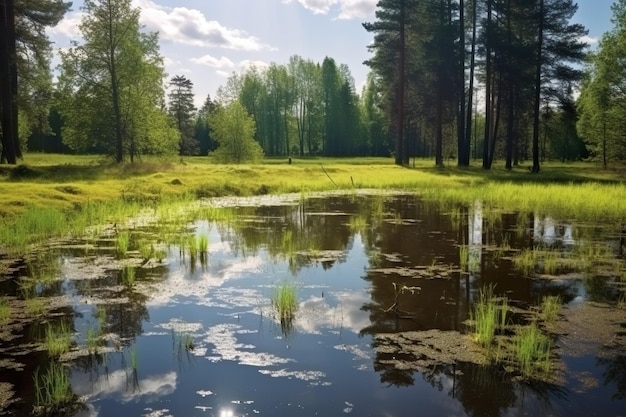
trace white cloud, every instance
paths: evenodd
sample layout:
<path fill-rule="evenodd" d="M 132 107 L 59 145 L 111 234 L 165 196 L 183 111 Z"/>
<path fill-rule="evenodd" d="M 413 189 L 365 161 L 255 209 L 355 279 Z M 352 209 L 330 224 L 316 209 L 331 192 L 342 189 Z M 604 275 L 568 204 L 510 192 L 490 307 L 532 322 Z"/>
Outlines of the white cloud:
<path fill-rule="evenodd" d="M 203 47 L 219 47 L 236 50 L 248 51 L 271 50 L 271 46 L 263 43 L 257 38 L 244 31 L 223 26 L 219 22 L 207 20 L 206 16 L 199 10 L 182 7 L 169 7 L 161 6 L 150 0 L 134 0 L 133 5 L 141 8 L 141 21 L 149 30 L 158 31 L 161 40 Z"/>
<path fill-rule="evenodd" d="M 54 35 L 64 35 L 71 39 L 75 39 L 81 36 L 79 26 L 85 14 L 81 12 L 71 12 L 66 14 L 62 20 L 54 27 L 48 29 L 49 34 Z"/>
<path fill-rule="evenodd" d="M 199 58 L 192 58 L 191 62 L 198 64 L 204 65 L 213 68 L 234 68 L 235 64 L 231 60 L 226 57 L 222 56 L 221 58 L 217 58 L 207 54 Z"/>
<path fill-rule="evenodd" d="M 232 72 L 225 71 L 221 70 L 217 70 L 216 73 L 218 75 L 224 78 L 229 78 L 231 76 Z"/>
<path fill-rule="evenodd" d="M 266 62 L 258 60 L 243 60 L 239 62 L 239 65 L 244 71 L 252 67 L 256 67 L 258 69 L 263 69 L 269 67 L 269 64 Z"/>
<path fill-rule="evenodd" d="M 339 7 L 338 19 L 361 19 L 373 15 L 378 0 L 295 0 L 306 9 L 311 11 L 315 14 L 320 14 L 327 15 L 335 5 Z M 283 0 L 283 4 L 289 4 L 294 2 L 294 0 Z"/>
<path fill-rule="evenodd" d="M 598 44 L 599 40 L 598 38 L 587 36 L 589 35 L 586 35 L 582 37 L 581 36 L 580 41 L 585 43 L 591 46 L 591 45 L 595 45 Z"/>

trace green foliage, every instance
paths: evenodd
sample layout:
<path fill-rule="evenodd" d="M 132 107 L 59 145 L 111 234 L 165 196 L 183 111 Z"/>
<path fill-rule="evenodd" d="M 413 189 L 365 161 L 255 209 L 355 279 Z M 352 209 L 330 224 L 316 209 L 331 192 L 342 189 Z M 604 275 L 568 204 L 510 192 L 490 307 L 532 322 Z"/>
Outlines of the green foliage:
<path fill-rule="evenodd" d="M 138 8 L 132 8 L 130 0 L 86 0 L 84 6 L 84 17 L 79 27 L 84 43 L 78 44 L 61 53 L 62 62 L 58 85 L 59 95 L 58 107 L 64 119 L 63 140 L 71 148 L 78 151 L 105 152 L 115 157 L 116 162 L 122 162 L 127 156 L 132 161 L 141 154 L 166 154 L 175 151 L 179 136 L 160 107 L 164 97 L 163 82 L 164 75 L 163 60 L 159 53 L 158 38 L 155 33 L 146 33 L 140 30 Z"/>
<path fill-rule="evenodd" d="M 127 231 L 120 231 L 117 235 L 115 243 L 116 245 L 116 250 L 118 257 L 122 258 L 126 257 L 127 252 L 129 248 L 130 240 L 130 233 Z"/>
<path fill-rule="evenodd" d="M 194 113 L 196 109 L 193 103 L 194 98 L 193 91 L 193 83 L 184 76 L 175 75 L 170 81 L 171 90 L 169 96 L 169 112 L 176 122 L 176 126 L 180 134 L 179 151 L 179 155 L 191 155 L 198 154 L 199 150 L 199 143 L 194 137 L 194 127 L 193 123 Z"/>
<path fill-rule="evenodd" d="M 506 298 L 502 301 L 494 297 L 493 292 L 493 286 L 487 286 L 479 291 L 479 299 L 475 304 L 471 315 L 474 325 L 474 340 L 481 345 L 488 348 L 492 345 L 497 331 L 505 326 L 508 309 L 508 303 Z"/>
<path fill-rule="evenodd" d="M 549 323 L 554 322 L 559 316 L 562 306 L 563 302 L 561 296 L 544 296 L 542 300 L 541 309 L 541 314 L 544 320 Z"/>
<path fill-rule="evenodd" d="M 514 350 L 518 365 L 523 376 L 529 377 L 539 371 L 548 372 L 551 366 L 550 355 L 552 343 L 549 337 L 544 334 L 535 323 L 520 328 L 514 338 Z"/>
<path fill-rule="evenodd" d="M 259 160 L 263 155 L 263 151 L 259 144 L 254 140 L 255 128 L 255 122 L 249 115 L 246 110 L 239 101 L 234 101 L 220 109 L 209 118 L 209 125 L 219 146 L 212 154 L 217 161 L 224 163 L 234 163 L 239 164 L 245 162 L 254 162 Z"/>

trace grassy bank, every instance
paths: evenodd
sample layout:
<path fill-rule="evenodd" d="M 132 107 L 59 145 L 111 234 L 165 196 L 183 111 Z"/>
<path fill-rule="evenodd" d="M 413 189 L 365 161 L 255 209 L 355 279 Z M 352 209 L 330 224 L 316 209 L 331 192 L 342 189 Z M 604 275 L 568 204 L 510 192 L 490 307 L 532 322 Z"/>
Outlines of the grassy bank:
<path fill-rule="evenodd" d="M 4 232 L 0 232 L 0 247 L 16 245 L 17 234 L 23 236 L 26 243 L 33 236 L 56 235 L 70 227 L 76 230 L 101 217 L 112 219 L 133 210 L 129 206 L 216 196 L 300 193 L 341 189 L 366 188 L 407 190 L 435 200 L 469 202 L 480 198 L 486 206 L 502 209 L 549 213 L 563 218 L 626 220 L 626 192 L 623 170 L 604 170 L 592 164 L 545 164 L 540 174 L 530 174 L 525 166 L 509 171 L 499 168 L 484 172 L 479 166 L 461 169 L 455 167 L 435 168 L 432 160 L 419 160 L 409 168 L 398 167 L 388 158 L 330 159 L 326 158 L 294 159 L 291 165 L 284 159 L 268 159 L 258 165 L 216 165 L 207 157 L 161 160 L 148 159 L 134 164 L 112 164 L 101 157 L 27 154 L 24 163 L 16 166 L 0 166 L 0 192 L 3 197 L 0 207 L 0 215 Z"/>

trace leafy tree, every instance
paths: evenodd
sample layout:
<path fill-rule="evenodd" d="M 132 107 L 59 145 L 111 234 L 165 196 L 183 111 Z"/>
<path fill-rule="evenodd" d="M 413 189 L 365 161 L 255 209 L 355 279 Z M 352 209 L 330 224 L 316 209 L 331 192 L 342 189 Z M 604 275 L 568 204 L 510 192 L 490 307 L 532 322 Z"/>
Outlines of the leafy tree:
<path fill-rule="evenodd" d="M 0 122 L 2 153 L 1 160 L 14 164 L 21 155 L 20 138 L 25 139 L 34 126 L 44 131 L 48 129 L 47 123 L 48 105 L 51 97 L 50 46 L 45 29 L 55 25 L 60 21 L 71 4 L 58 0 L 5 0 L 0 3 Z"/>
<path fill-rule="evenodd" d="M 587 67 L 586 77 L 583 83 L 580 97 L 577 104 L 577 108 L 580 115 L 577 128 L 590 148 L 592 155 L 601 159 L 605 168 L 610 160 L 622 160 L 626 158 L 626 136 L 623 132 L 623 125 L 626 118 L 626 64 L 623 59 L 626 54 L 626 0 L 619 0 L 612 7 L 613 14 L 612 21 L 614 27 L 604 35 L 595 54 L 590 57 Z"/>
<path fill-rule="evenodd" d="M 85 42 L 81 45 L 76 43 L 68 50 L 61 53 L 62 62 L 59 84 L 61 98 L 59 107 L 64 118 L 63 139 L 72 149 L 102 151 L 112 154 L 117 162 L 123 162 L 127 155 L 133 161 L 134 157 L 144 153 L 170 153 L 176 149 L 180 135 L 170 124 L 165 113 L 161 110 L 164 97 L 163 82 L 164 74 L 162 58 L 159 52 L 157 34 L 140 32 L 139 9 L 131 7 L 131 0 L 86 0 L 84 4 L 85 16 L 79 27 Z"/>
<path fill-rule="evenodd" d="M 219 109 L 209 117 L 209 126 L 219 146 L 212 154 L 218 162 L 230 163 L 255 162 L 263 156 L 263 151 L 260 145 L 254 140 L 255 128 L 255 123 L 248 113 L 243 105 L 236 100 Z"/>
<path fill-rule="evenodd" d="M 170 83 L 172 90 L 169 95 L 169 112 L 175 120 L 180 134 L 179 155 L 190 155 L 199 153 L 199 146 L 193 135 L 194 128 L 193 121 L 196 109 L 193 102 L 194 98 L 193 91 L 193 83 L 184 76 L 177 75 L 172 78 Z"/>

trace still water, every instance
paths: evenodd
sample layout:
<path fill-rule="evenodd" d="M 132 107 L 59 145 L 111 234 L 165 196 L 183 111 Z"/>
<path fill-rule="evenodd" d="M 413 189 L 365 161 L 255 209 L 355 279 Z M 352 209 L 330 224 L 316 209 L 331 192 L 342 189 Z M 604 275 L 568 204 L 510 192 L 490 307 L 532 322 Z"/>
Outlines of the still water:
<path fill-rule="evenodd" d="M 195 254 L 181 242 L 165 241 L 154 224 L 138 222 L 131 227 L 128 253 L 121 260 L 115 249 L 115 230 L 104 230 L 88 241 L 57 242 L 35 258 L 53 259 L 55 279 L 35 288 L 38 295 L 60 304 L 42 318 L 29 321 L 12 340 L 2 341 L 0 381 L 11 383 L 19 399 L 4 411 L 9 415 L 28 415 L 36 400 L 32 374 L 49 366 L 50 356 L 40 344 L 47 323 L 66 322 L 72 331 L 72 349 L 66 362 L 72 390 L 86 406 L 76 416 L 327 416 L 351 415 L 360 416 L 626 416 L 626 352 L 606 357 L 592 350 L 573 355 L 560 351 L 557 335 L 555 359 L 563 376 L 558 383 L 512 377 L 497 366 L 483 366 L 469 362 L 440 362 L 417 356 L 401 344 L 384 342 L 389 334 L 423 335 L 439 330 L 451 340 L 469 332 L 470 311 L 480 289 L 490 284 L 518 310 L 533 310 L 545 295 L 559 295 L 569 310 L 590 300 L 615 307 L 623 295 L 622 287 L 610 285 L 616 278 L 609 275 L 566 271 L 548 276 L 521 273 L 513 267 L 513 256 L 526 248 L 546 247 L 567 255 L 584 241 L 602 242 L 616 261 L 622 256 L 619 232 L 603 225 L 578 225 L 541 215 L 486 211 L 479 202 L 471 206 L 441 206 L 410 195 L 357 194 L 229 200 L 205 203 L 232 206 L 229 218 L 218 221 L 199 219 L 186 224 L 178 234 L 205 238 L 208 250 Z M 292 320 L 279 320 L 272 304 L 273 290 L 286 282 L 296 287 L 298 307 Z M 137 249 L 141 241 L 161 250 L 160 259 L 145 259 Z M 20 299 L 20 286 L 4 281 L 3 291 Z M 19 278 L 37 274 L 36 266 L 26 264 Z M 88 349 L 88 339 L 95 334 L 99 339 L 97 348 Z M 132 286 L 125 280 L 129 264 L 134 269 Z"/>

